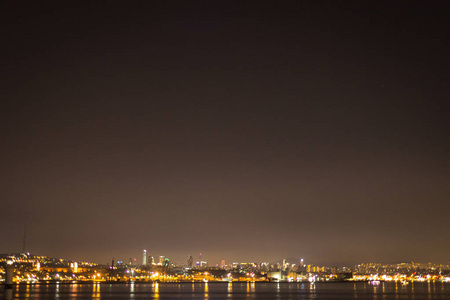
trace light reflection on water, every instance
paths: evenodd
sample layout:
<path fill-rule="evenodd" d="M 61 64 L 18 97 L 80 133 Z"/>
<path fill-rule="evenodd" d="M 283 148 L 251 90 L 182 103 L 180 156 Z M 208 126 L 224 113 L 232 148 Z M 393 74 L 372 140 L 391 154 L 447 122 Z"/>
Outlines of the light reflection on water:
<path fill-rule="evenodd" d="M 316 291 L 317 293 L 316 288 L 317 288 L 316 283 L 312 282 L 310 284 L 310 295 L 309 299 L 317 299 L 317 296 L 318 298 Z"/>
<path fill-rule="evenodd" d="M 79 284 L 75 283 L 73 284 L 71 284 L 70 287 L 71 287 L 70 292 L 71 295 L 77 295 L 79 291 L 78 288 Z"/>
<path fill-rule="evenodd" d="M 227 298 L 232 298 L 233 289 L 232 284 L 232 282 L 229 282 L 227 288 Z"/>
<path fill-rule="evenodd" d="M 159 283 L 157 282 L 156 281 L 153 285 L 154 299 L 158 299 L 160 298 L 159 291 Z"/>
<path fill-rule="evenodd" d="M 209 298 L 209 292 L 208 283 L 207 281 L 204 285 L 204 297 L 205 299 Z"/>
<path fill-rule="evenodd" d="M 50 299 L 59 299 L 63 300 L 76 298 L 100 300 L 115 299 L 242 299 L 314 299 L 318 300 L 339 299 L 415 299 L 419 300 L 430 299 L 450 299 L 450 283 L 432 282 L 416 282 L 405 285 L 401 283 L 391 282 L 382 282 L 378 285 L 372 285 L 368 283 L 360 282 L 326 283 L 288 283 L 244 282 L 172 283 L 142 282 L 120 283 L 97 283 L 74 283 L 70 284 L 62 283 L 22 284 L 14 287 L 13 299 L 35 299 L 39 300 Z M 0 295 L 0 300 L 9 298 L 3 291 Z"/>
<path fill-rule="evenodd" d="M 92 284 L 93 289 L 92 292 L 92 299 L 98 300 L 98 298 L 99 300 L 101 295 L 100 292 L 100 283 L 97 282 L 97 283 Z"/>
<path fill-rule="evenodd" d="M 26 295 L 25 295 L 28 299 L 30 296 L 30 285 L 28 282 L 26 285 Z"/>
<path fill-rule="evenodd" d="M 59 282 L 57 282 L 56 285 L 55 298 L 58 299 L 59 297 Z"/>
<path fill-rule="evenodd" d="M 135 297 L 135 284 L 136 283 L 132 282 L 130 284 L 130 299 L 134 299 Z"/>

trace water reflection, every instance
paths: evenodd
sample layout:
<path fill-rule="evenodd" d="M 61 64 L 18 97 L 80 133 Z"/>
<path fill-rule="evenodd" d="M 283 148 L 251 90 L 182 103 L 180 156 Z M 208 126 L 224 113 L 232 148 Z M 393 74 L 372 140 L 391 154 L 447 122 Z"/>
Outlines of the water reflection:
<path fill-rule="evenodd" d="M 27 282 L 26 287 L 25 296 L 26 298 L 30 298 L 30 284 L 31 283 Z"/>
<path fill-rule="evenodd" d="M 228 283 L 227 292 L 228 293 L 227 297 L 232 297 L 233 288 L 232 287 L 232 282 L 230 282 Z"/>
<path fill-rule="evenodd" d="M 276 299 L 282 299 L 281 296 L 281 292 L 280 294 L 281 289 L 279 281 L 276 285 Z"/>
<path fill-rule="evenodd" d="M 206 299 L 209 297 L 209 293 L 208 295 L 209 291 L 208 282 L 205 282 L 204 292 L 205 292 L 204 298 Z"/>
<path fill-rule="evenodd" d="M 313 282 L 311 282 L 310 285 L 310 299 L 316 299 L 317 297 L 316 288 L 316 284 Z"/>
<path fill-rule="evenodd" d="M 70 292 L 71 296 L 76 296 L 78 292 L 78 287 L 80 286 L 76 283 L 74 283 L 70 285 Z"/>
<path fill-rule="evenodd" d="M 92 298 L 95 299 L 100 299 L 100 285 L 98 282 L 93 284 Z"/>
<path fill-rule="evenodd" d="M 418 282 L 405 285 L 400 282 L 382 282 L 377 286 L 368 283 L 358 282 L 336 283 L 285 283 L 239 282 L 216 283 L 212 282 L 206 283 L 153 283 L 143 282 L 116 284 L 101 283 L 96 282 L 91 284 L 83 283 L 72 284 L 68 283 L 52 284 L 23 284 L 14 286 L 14 289 L 10 290 L 8 295 L 6 289 L 1 291 L 4 295 L 0 295 L 0 299 L 52 299 L 67 300 L 75 298 L 97 300 L 128 299 L 172 299 L 252 299 L 256 298 L 271 299 L 313 299 L 317 300 L 342 299 L 414 299 L 418 300 L 433 299 L 450 299 L 450 284 L 437 282 Z"/>
<path fill-rule="evenodd" d="M 55 298 L 58 299 L 59 299 L 60 294 L 59 296 L 59 290 L 60 286 L 59 288 L 59 282 L 57 282 L 56 285 L 55 294 Z"/>
<path fill-rule="evenodd" d="M 134 281 L 130 283 L 130 298 L 135 298 L 135 283 Z"/>
<path fill-rule="evenodd" d="M 155 299 L 159 299 L 160 298 L 159 291 L 159 283 L 157 282 L 156 281 L 153 285 L 154 297 Z"/>

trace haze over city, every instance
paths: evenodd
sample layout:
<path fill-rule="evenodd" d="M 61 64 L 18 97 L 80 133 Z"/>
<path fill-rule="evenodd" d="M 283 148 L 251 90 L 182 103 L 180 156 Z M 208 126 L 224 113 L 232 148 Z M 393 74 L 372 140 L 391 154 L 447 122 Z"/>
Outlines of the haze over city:
<path fill-rule="evenodd" d="M 27 251 L 34 254 L 106 264 L 114 257 L 124 260 L 140 256 L 143 248 L 156 257 L 162 255 L 182 264 L 188 255 L 203 253 L 204 259 L 212 263 L 240 261 L 273 262 L 286 258 L 302 258 L 312 263 L 344 265 L 365 262 L 449 262 L 450 192 L 448 49 L 448 4 L 441 2 L 387 1 L 365 2 L 252 2 L 230 1 L 198 2 L 93 3 L 76 1 L 47 4 L 7 2 L 1 12 L 1 49 L 0 188 L 2 204 L 0 222 L 0 253 Z"/>

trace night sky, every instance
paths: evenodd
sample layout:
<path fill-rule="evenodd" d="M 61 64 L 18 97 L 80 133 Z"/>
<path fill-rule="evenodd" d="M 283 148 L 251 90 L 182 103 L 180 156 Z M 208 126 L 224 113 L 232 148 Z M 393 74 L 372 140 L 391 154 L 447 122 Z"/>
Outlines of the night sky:
<path fill-rule="evenodd" d="M 0 253 L 21 252 L 26 227 L 26 251 L 34 254 L 107 263 L 114 257 L 126 261 L 135 256 L 140 263 L 143 248 L 152 256 L 163 255 L 184 264 L 189 253 L 197 260 L 199 251 L 210 264 L 237 261 L 276 261 L 287 257 L 304 258 L 306 263 L 344 264 L 409 261 L 447 263 L 450 259 L 450 117 L 449 102 L 450 41 L 449 1 L 312 1 L 308 2 L 266 1 L 145 2 L 65 1 L 52 3 L 4 1 L 1 8 L 0 125 Z"/>

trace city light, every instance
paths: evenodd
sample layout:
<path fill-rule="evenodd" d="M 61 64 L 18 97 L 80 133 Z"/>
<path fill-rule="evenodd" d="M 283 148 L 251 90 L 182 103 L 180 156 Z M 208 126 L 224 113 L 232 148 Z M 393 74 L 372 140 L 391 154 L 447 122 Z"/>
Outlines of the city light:
<path fill-rule="evenodd" d="M 450 282 L 450 266 L 430 263 L 401 263 L 395 264 L 365 263 L 357 264 L 354 268 L 344 267 L 337 267 L 309 264 L 302 259 L 297 263 L 284 260 L 277 263 L 234 262 L 228 265 L 224 263 L 208 266 L 204 264 L 193 267 L 189 266 L 190 259 L 188 255 L 187 264 L 177 264 L 164 256 L 164 265 L 155 264 L 137 265 L 132 259 L 129 264 L 100 265 L 95 263 L 71 261 L 63 259 L 56 259 L 40 256 L 16 254 L 17 255 L 7 255 L 0 259 L 7 266 L 13 266 L 15 261 L 15 270 L 14 282 L 34 282 L 40 280 L 71 281 L 93 281 L 97 282 L 124 281 L 133 281 L 186 282 L 234 281 L 247 282 L 263 281 L 274 282 L 311 282 L 365 281 L 375 286 L 381 282 L 398 282 L 406 286 L 410 282 L 429 282 L 433 281 Z"/>

